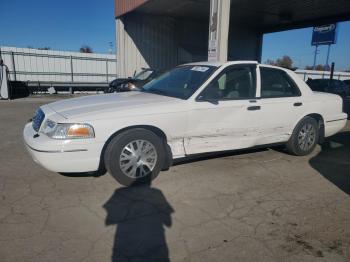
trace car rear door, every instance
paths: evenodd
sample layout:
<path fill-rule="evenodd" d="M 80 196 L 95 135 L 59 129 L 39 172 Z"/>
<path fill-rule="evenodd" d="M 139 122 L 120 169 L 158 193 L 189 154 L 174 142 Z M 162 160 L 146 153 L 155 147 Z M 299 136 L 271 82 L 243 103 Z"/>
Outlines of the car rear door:
<path fill-rule="evenodd" d="M 259 126 L 259 107 L 256 100 L 256 76 L 257 68 L 256 64 L 241 64 L 227 67 L 209 84 L 197 98 L 189 115 L 188 131 L 184 139 L 184 143 L 186 154 L 192 154 L 245 148 L 254 146 Z"/>
<path fill-rule="evenodd" d="M 304 111 L 304 102 L 302 98 L 301 93 L 294 80 L 290 77 L 286 71 L 276 68 L 271 67 L 259 66 L 260 70 L 260 78 L 261 82 L 259 96 L 259 104 L 261 108 L 260 129 L 260 137 L 258 143 L 262 145 L 265 144 L 284 142 L 288 140 L 294 128 L 297 121 L 302 118 Z"/>

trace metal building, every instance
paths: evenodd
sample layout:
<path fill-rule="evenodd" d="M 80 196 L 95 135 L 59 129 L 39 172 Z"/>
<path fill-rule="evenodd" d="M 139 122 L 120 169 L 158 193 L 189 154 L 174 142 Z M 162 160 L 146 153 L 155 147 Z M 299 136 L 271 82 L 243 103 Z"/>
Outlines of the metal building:
<path fill-rule="evenodd" d="M 350 0 L 338 0 L 334 1 L 326 0 L 221 0 L 115 0 L 115 6 L 117 45 L 117 70 L 119 76 L 129 76 L 142 67 L 152 67 L 160 69 L 165 69 L 181 63 L 211 59 L 222 61 L 244 59 L 261 61 L 262 35 L 266 33 L 337 22 L 350 19 Z"/>
<path fill-rule="evenodd" d="M 8 66 L 11 80 L 15 80 L 30 82 L 63 82 L 67 83 L 80 82 L 102 82 L 107 83 L 113 80 L 116 76 L 116 60 L 115 55 L 109 54 L 87 53 L 51 50 L 41 50 L 29 48 L 24 48 L 0 46 L 1 57 L 6 65 Z"/>

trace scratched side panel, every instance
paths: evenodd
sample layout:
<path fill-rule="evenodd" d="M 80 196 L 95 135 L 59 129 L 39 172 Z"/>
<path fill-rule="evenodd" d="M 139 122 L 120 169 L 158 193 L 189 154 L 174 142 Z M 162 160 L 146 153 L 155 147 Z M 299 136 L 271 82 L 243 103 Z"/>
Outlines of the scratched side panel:
<path fill-rule="evenodd" d="M 219 105 L 213 105 L 209 103 L 196 103 L 196 107 L 190 114 L 188 125 L 189 129 L 184 138 L 186 154 L 194 154 L 207 152 L 228 150 L 244 148 L 254 146 L 256 141 L 260 123 L 259 111 L 248 111 L 247 108 L 249 104 L 249 101 L 241 100 L 243 101 L 220 101 Z"/>

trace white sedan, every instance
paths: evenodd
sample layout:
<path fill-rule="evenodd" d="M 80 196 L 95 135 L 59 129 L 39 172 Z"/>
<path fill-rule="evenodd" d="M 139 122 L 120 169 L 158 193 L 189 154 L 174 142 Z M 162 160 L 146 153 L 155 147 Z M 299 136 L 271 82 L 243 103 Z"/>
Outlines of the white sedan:
<path fill-rule="evenodd" d="M 314 92 L 291 70 L 259 64 L 251 61 L 237 61 L 224 63 L 214 63 L 206 62 L 181 65 L 164 74 L 147 84 L 138 92 L 89 96 L 60 101 L 42 106 L 38 109 L 32 121 L 25 126 L 23 133 L 26 146 L 34 160 L 49 170 L 64 173 L 97 171 L 104 168 L 122 184 L 129 185 L 154 179 L 161 170 L 169 168 L 173 159 L 180 158 L 195 154 L 232 150 L 275 144 L 285 144 L 290 153 L 296 155 L 306 155 L 313 151 L 317 143 L 341 130 L 346 124 L 348 114 L 342 113 L 342 99 L 336 95 Z"/>

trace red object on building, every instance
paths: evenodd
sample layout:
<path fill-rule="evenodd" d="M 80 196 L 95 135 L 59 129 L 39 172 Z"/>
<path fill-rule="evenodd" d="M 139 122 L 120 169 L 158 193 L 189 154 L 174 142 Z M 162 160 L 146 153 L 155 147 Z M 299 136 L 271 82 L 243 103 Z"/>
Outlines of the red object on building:
<path fill-rule="evenodd" d="M 133 10 L 139 6 L 143 4 L 149 0 L 115 0 L 115 17 L 119 17 Z"/>

